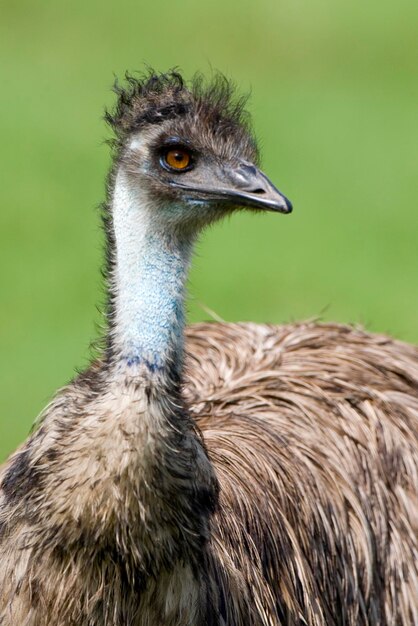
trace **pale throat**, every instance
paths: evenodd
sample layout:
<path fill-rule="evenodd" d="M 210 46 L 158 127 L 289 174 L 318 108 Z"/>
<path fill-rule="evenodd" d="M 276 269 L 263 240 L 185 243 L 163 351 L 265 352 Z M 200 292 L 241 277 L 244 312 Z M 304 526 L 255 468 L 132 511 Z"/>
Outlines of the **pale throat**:
<path fill-rule="evenodd" d="M 115 315 L 112 341 L 114 348 L 120 360 L 129 366 L 144 365 L 151 371 L 164 370 L 167 366 L 181 369 L 183 357 L 184 303 L 189 264 L 192 252 L 193 242 L 191 237 L 173 233 L 164 225 L 157 207 L 153 207 L 146 195 L 121 168 L 116 177 L 112 207 L 113 221 L 116 247 L 112 286 L 115 296 Z"/>

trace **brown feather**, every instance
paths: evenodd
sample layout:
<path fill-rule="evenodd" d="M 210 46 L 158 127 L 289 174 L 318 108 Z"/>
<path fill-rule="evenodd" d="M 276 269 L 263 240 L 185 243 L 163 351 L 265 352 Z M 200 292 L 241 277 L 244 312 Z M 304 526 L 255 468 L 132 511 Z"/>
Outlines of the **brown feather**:
<path fill-rule="evenodd" d="M 80 503 L 77 533 L 55 509 L 49 520 L 38 517 L 36 507 L 18 516 L 13 502 L 1 507 L 2 530 L 0 616 L 1 625 L 38 625 L 195 624 L 193 602 L 211 605 L 214 624 L 240 625 L 381 626 L 418 624 L 418 396 L 418 350 L 403 343 L 346 326 L 309 323 L 279 327 L 250 324 L 200 324 L 188 328 L 187 379 L 183 390 L 186 403 L 200 429 L 220 484 L 220 502 L 211 523 L 210 543 L 205 553 L 204 582 L 197 597 L 187 579 L 194 576 L 186 561 L 174 578 L 157 573 L 158 586 L 137 577 L 122 546 L 129 552 L 140 537 L 125 535 L 116 550 L 110 536 L 115 530 L 110 492 L 106 497 L 106 484 L 101 481 L 90 512 L 88 501 Z M 95 394 L 103 367 L 99 363 L 59 394 L 32 439 L 48 438 L 36 451 L 51 449 L 51 440 L 60 438 L 62 458 L 31 458 L 31 493 L 49 480 L 55 462 L 66 468 L 66 479 L 57 484 L 64 512 L 77 487 L 71 480 L 72 459 L 65 452 L 78 443 L 70 440 L 63 424 L 47 430 L 48 416 L 86 402 L 86 394 Z M 56 534 L 64 537 L 66 523 L 71 549 L 60 548 L 44 528 L 54 526 Z M 3 501 L 7 495 L 4 476 L 18 457 L 36 448 L 31 442 L 17 452 L 3 469 Z M 109 486 L 117 500 L 133 498 L 120 481 Z M 86 529 L 97 525 L 92 516 L 100 516 L 101 531 L 95 536 L 85 536 Z M 81 477 L 82 454 L 74 458 L 74 476 Z M 176 607 L 172 621 L 166 615 L 170 599 Z M 178 601 L 182 596 L 184 620 L 179 622 Z M 126 432 L 116 444 L 123 457 L 121 441 L 130 441 Z M 107 465 L 114 461 L 112 450 L 107 450 Z M 86 455 L 85 481 L 92 459 Z M 80 440 L 78 450 L 89 454 Z"/>
<path fill-rule="evenodd" d="M 213 524 L 212 547 L 224 569 L 222 555 L 226 551 L 244 580 L 249 608 L 265 607 L 266 622 L 254 616 L 243 623 L 332 625 L 418 624 L 418 354 L 415 348 L 387 338 L 342 325 L 304 324 L 278 327 L 243 324 L 209 324 L 190 327 L 189 383 L 184 391 L 205 440 L 220 483 L 220 505 Z M 226 624 L 241 623 L 236 616 L 227 614 Z"/>

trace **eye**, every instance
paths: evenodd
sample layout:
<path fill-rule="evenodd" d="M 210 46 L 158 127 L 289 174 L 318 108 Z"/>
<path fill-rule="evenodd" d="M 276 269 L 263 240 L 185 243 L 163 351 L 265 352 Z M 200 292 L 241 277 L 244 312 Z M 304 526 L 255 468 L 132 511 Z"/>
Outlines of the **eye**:
<path fill-rule="evenodd" d="M 183 170 L 189 169 L 192 162 L 192 158 L 190 153 L 187 149 L 180 147 L 171 148 L 165 152 L 162 156 L 162 163 L 167 167 L 172 170 L 182 171 Z"/>

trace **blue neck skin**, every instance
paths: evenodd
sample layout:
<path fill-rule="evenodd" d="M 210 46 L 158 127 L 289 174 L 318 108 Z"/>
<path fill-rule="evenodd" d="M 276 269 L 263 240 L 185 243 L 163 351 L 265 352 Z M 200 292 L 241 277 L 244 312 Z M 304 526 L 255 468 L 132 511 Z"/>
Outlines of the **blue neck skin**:
<path fill-rule="evenodd" d="M 134 186 L 128 175 L 121 171 L 117 175 L 112 207 L 116 244 L 116 262 L 113 277 L 113 286 L 116 296 L 115 327 L 113 331 L 113 344 L 120 360 L 131 368 L 145 366 L 149 372 L 161 372 L 169 368 L 180 373 L 183 360 L 184 307 L 185 287 L 194 238 L 166 232 L 169 228 L 161 217 L 162 211 L 148 203 L 145 194 Z"/>

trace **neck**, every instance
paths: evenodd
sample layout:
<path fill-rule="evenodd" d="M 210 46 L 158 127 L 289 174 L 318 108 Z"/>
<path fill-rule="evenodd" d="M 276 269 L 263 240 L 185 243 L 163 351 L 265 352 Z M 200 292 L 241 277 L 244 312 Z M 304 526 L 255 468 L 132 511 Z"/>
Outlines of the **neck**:
<path fill-rule="evenodd" d="M 111 280 L 115 307 L 112 334 L 112 351 L 120 361 L 130 367 L 144 367 L 150 372 L 170 370 L 180 374 L 183 360 L 184 304 L 186 282 L 193 241 L 190 235 L 186 236 L 166 232 L 159 216 L 161 208 L 152 206 L 144 193 L 133 184 L 128 174 L 120 169 L 117 174 L 111 208 L 113 219 L 115 242 L 114 259 L 115 263 Z"/>

